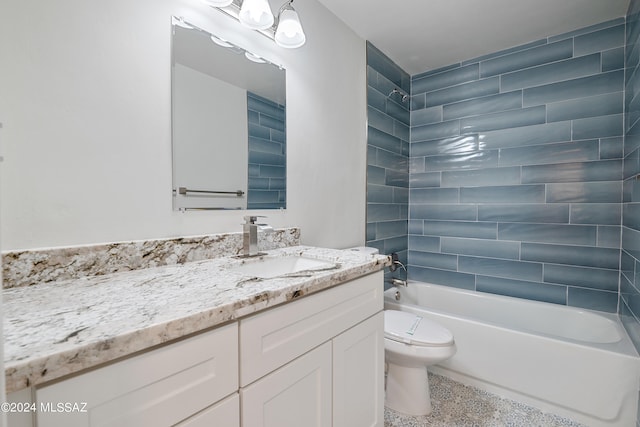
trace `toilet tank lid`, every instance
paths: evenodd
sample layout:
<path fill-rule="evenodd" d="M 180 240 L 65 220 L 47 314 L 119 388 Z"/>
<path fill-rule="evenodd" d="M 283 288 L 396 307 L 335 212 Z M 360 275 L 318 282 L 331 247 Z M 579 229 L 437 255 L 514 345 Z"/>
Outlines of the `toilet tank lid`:
<path fill-rule="evenodd" d="M 412 313 L 395 310 L 384 310 L 384 324 L 385 338 L 413 345 L 422 346 L 445 346 L 453 344 L 454 340 L 453 334 L 445 327 L 431 320 Z"/>

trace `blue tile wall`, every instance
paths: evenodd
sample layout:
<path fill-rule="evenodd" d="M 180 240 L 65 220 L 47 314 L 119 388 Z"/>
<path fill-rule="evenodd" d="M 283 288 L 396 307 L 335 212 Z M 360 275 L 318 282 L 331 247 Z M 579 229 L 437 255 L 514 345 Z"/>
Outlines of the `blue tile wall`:
<path fill-rule="evenodd" d="M 407 251 L 409 188 L 409 146 L 410 124 L 410 99 L 403 101 L 400 94 L 389 95 L 396 88 L 409 95 L 411 82 L 410 76 L 371 44 L 367 42 L 367 81 L 368 117 L 367 190 L 366 245 L 378 248 L 383 254 L 398 253 L 402 263 L 407 263 Z M 430 117 L 430 111 L 424 110 L 420 119 L 424 122 L 441 121 L 441 116 Z M 394 277 L 405 277 L 399 269 Z"/>
<path fill-rule="evenodd" d="M 625 134 L 623 150 L 624 159 L 623 163 L 622 220 L 620 279 L 620 290 L 619 301 L 621 318 L 636 348 L 640 353 L 640 174 L 640 169 L 638 161 L 640 157 L 640 143 L 638 137 L 640 133 L 640 97 L 637 90 L 640 86 L 640 0 L 631 0 L 627 16 L 625 37 L 626 45 L 624 60 L 625 70 L 625 89 L 624 93 L 625 111 Z"/>
<path fill-rule="evenodd" d="M 286 146 L 285 107 L 252 93 L 247 93 L 249 137 L 248 153 L 249 157 L 247 207 L 251 209 L 286 209 Z"/>
<path fill-rule="evenodd" d="M 634 85 L 633 77 L 625 84 L 625 23 L 624 17 L 581 30 L 412 76 L 409 151 L 408 261 L 410 278 L 456 287 L 612 312 L 618 312 L 621 243 L 627 259 L 626 290 L 638 292 L 628 299 L 640 301 L 637 267 L 640 250 L 639 189 L 640 142 L 625 145 L 625 105 L 639 105 L 633 119 L 640 119 L 640 98 L 628 99 Z M 401 142 L 387 135 L 383 140 L 370 131 L 371 143 L 379 150 L 396 148 Z M 627 303 L 626 312 L 640 314 L 640 303 Z M 381 194 L 370 189 L 370 202 L 383 199 Z M 640 134 L 640 124 L 633 123 L 626 132 Z M 627 52 L 627 62 L 640 56 Z M 398 232 L 399 226 L 388 226 Z"/>

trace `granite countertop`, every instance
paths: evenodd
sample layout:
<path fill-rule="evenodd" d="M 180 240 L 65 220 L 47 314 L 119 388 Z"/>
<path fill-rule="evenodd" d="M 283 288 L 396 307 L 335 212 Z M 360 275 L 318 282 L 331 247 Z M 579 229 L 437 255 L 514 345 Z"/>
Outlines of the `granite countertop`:
<path fill-rule="evenodd" d="M 301 255 L 330 262 L 328 267 L 267 279 L 260 279 L 233 269 L 243 263 L 260 262 L 256 259 L 221 258 L 55 282 L 38 285 L 8 289 L 3 292 L 5 373 L 7 392 L 13 392 L 108 362 L 206 329 L 382 269 L 391 262 L 385 255 L 368 255 L 351 251 L 295 246 L 268 251 L 268 258 Z"/>

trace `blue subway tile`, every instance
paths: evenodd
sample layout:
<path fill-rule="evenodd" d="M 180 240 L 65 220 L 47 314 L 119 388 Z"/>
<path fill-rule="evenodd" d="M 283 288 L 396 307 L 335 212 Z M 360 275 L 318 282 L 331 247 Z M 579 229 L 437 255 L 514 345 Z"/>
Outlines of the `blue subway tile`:
<path fill-rule="evenodd" d="M 405 72 L 378 49 L 368 41 L 367 44 L 366 50 L 367 56 L 367 63 L 370 67 L 378 72 L 407 92 L 409 89 L 410 79 L 407 73 Z"/>
<path fill-rule="evenodd" d="M 471 255 L 475 256 L 508 259 L 519 259 L 520 244 L 517 242 L 510 242 L 493 240 L 461 238 L 443 237 L 441 240 L 441 252 L 446 253 L 464 255 Z"/>
<path fill-rule="evenodd" d="M 597 227 L 592 226 L 554 224 L 531 224 L 509 223 L 498 223 L 498 239 L 527 242 L 554 243 L 566 244 L 585 245 L 596 246 Z"/>
<path fill-rule="evenodd" d="M 412 109 L 410 114 L 410 118 L 411 126 L 416 126 L 435 123 L 443 121 L 443 110 L 442 106 L 436 106 L 434 107 L 418 109 Z"/>
<path fill-rule="evenodd" d="M 475 221 L 477 217 L 477 209 L 476 205 L 462 205 L 456 204 L 452 205 L 446 204 L 442 205 L 432 204 L 419 204 L 412 201 L 411 205 L 409 207 L 409 214 L 412 219 L 448 220 L 454 220 Z"/>
<path fill-rule="evenodd" d="M 275 203 L 279 201 L 279 192 L 277 191 L 263 190 L 253 189 L 248 192 L 247 202 L 251 204 L 252 203 Z"/>
<path fill-rule="evenodd" d="M 583 204 L 577 203 L 571 205 L 571 211 L 570 222 L 573 224 L 585 224 L 608 225 L 620 225 L 621 215 L 621 205 L 617 203 L 607 203 L 603 204 L 595 203 L 589 203 Z"/>
<path fill-rule="evenodd" d="M 496 223 L 453 221 L 438 221 L 424 220 L 424 234 L 427 235 L 438 236 L 459 237 L 488 239 L 496 239 L 497 231 Z"/>
<path fill-rule="evenodd" d="M 373 203 L 393 203 L 393 188 L 383 185 L 367 184 L 367 201 Z"/>
<path fill-rule="evenodd" d="M 442 171 L 441 187 L 480 186 L 503 185 L 516 185 L 521 183 L 521 167 L 507 167 L 505 168 L 491 168 L 468 170 Z"/>
<path fill-rule="evenodd" d="M 494 76 L 499 74 L 565 59 L 570 58 L 573 53 L 573 40 L 565 40 L 506 55 L 497 58 L 484 61 L 480 63 L 480 72 L 482 77 Z"/>
<path fill-rule="evenodd" d="M 248 127 L 248 136 L 250 137 L 259 138 L 267 140 L 271 139 L 270 138 L 270 129 L 266 127 L 261 126 L 257 123 L 252 123 L 250 119 Z M 249 117 L 253 116 L 250 111 Z M 257 118 L 257 113 L 256 116 Z"/>
<path fill-rule="evenodd" d="M 382 253 L 387 254 L 396 253 L 400 253 L 407 250 L 407 241 L 406 236 L 402 236 L 398 237 L 395 237 L 383 240 L 384 244 L 383 251 Z"/>
<path fill-rule="evenodd" d="M 510 204 L 506 205 L 478 205 L 478 221 L 511 222 L 538 223 L 569 223 L 569 205 L 533 204 Z"/>
<path fill-rule="evenodd" d="M 449 203 L 453 204 L 459 202 L 459 190 L 452 188 L 426 188 L 422 189 L 410 189 L 410 199 L 412 204 L 431 203 L 429 204 L 442 203 Z"/>
<path fill-rule="evenodd" d="M 417 157 L 424 156 L 442 155 L 449 154 L 458 154 L 476 152 L 479 150 L 478 134 L 474 135 L 465 135 L 427 141 L 423 141 L 411 143 L 411 156 Z"/>
<path fill-rule="evenodd" d="M 284 148 L 282 143 L 276 143 L 271 141 L 253 137 L 249 137 L 248 142 L 248 150 L 250 151 L 267 153 L 279 155 L 284 155 Z"/>
<path fill-rule="evenodd" d="M 419 173 L 410 173 L 410 188 L 421 188 L 440 187 L 440 182 L 441 172 L 421 172 Z"/>
<path fill-rule="evenodd" d="M 286 167 L 282 166 L 273 166 L 262 164 L 260 167 L 259 177 L 278 178 L 282 178 L 286 177 Z"/>
<path fill-rule="evenodd" d="M 530 49 L 534 47 L 546 45 L 547 43 L 547 39 L 540 39 L 525 44 L 502 50 L 477 57 L 462 62 L 462 66 L 463 65 L 485 61 L 489 59 L 495 58 L 502 57 L 508 54 L 519 52 Z"/>
<path fill-rule="evenodd" d="M 367 165 L 367 182 L 371 184 L 385 184 L 385 170 L 384 168 L 371 165 Z"/>
<path fill-rule="evenodd" d="M 417 266 L 410 266 L 408 275 L 409 279 L 423 282 L 449 286 L 469 290 L 475 290 L 475 276 L 471 274 L 460 273 L 447 270 L 442 270 L 429 268 L 425 268 Z"/>
<path fill-rule="evenodd" d="M 388 99 L 386 105 L 385 112 L 396 120 L 407 125 L 411 124 L 410 123 L 410 114 L 408 108 L 408 104 L 400 105 Z"/>
<path fill-rule="evenodd" d="M 545 85 L 523 90 L 523 106 L 529 106 L 540 105 L 560 101 L 602 94 L 623 91 L 623 86 L 624 74 L 623 70 L 618 70 L 587 77 L 579 78 Z"/>
<path fill-rule="evenodd" d="M 367 114 L 368 124 L 369 128 L 374 128 L 386 134 L 393 135 L 394 125 L 394 119 L 375 108 L 371 108 L 371 104 L 370 102 L 367 110 Z"/>
<path fill-rule="evenodd" d="M 522 166 L 522 183 L 584 182 L 591 181 L 613 181 L 622 177 L 622 163 L 619 159 L 609 161 L 567 163 L 546 165 Z"/>
<path fill-rule="evenodd" d="M 574 42 L 574 55 L 578 56 L 624 46 L 625 36 L 625 25 L 624 24 L 612 27 L 575 37 Z"/>
<path fill-rule="evenodd" d="M 489 258 L 463 256 L 459 256 L 458 261 L 458 270 L 462 272 L 499 277 L 531 281 L 542 281 L 543 267 L 541 263 L 526 262 Z"/>
<path fill-rule="evenodd" d="M 564 286 L 540 283 L 527 281 L 477 275 L 476 278 L 477 283 L 476 285 L 477 291 L 513 297 L 558 304 L 566 305 L 566 287 Z"/>
<path fill-rule="evenodd" d="M 617 270 L 562 265 L 550 264 L 545 264 L 544 273 L 544 281 L 548 283 L 555 283 L 576 286 L 593 289 L 613 291 L 618 291 L 618 278 L 619 274 Z"/>
<path fill-rule="evenodd" d="M 624 226 L 635 230 L 640 232 L 640 203 L 625 203 L 623 209 L 624 220 L 623 223 Z"/>
<path fill-rule="evenodd" d="M 590 97 L 552 103 L 547 105 L 547 122 L 552 122 L 601 116 L 620 114 L 623 112 L 623 93 L 621 92 L 607 94 Z"/>
<path fill-rule="evenodd" d="M 621 226 L 614 226 L 598 225 L 597 247 L 604 247 L 618 249 L 621 247 Z"/>
<path fill-rule="evenodd" d="M 430 92 L 426 93 L 426 105 L 429 107 L 446 104 L 499 93 L 499 77 L 480 80 Z"/>
<path fill-rule="evenodd" d="M 418 219 L 410 219 L 408 222 L 408 233 L 411 234 L 415 234 L 422 235 L 423 233 L 423 221 Z M 411 241 L 411 236 L 409 236 L 409 241 Z M 434 239 L 438 239 L 439 242 L 439 238 L 432 238 Z"/>
<path fill-rule="evenodd" d="M 623 163 L 623 178 L 626 179 L 640 174 L 640 148 L 632 153 L 626 156 Z"/>
<path fill-rule="evenodd" d="M 425 161 L 425 157 L 411 157 L 409 160 L 409 169 L 410 173 L 424 173 L 426 170 Z"/>
<path fill-rule="evenodd" d="M 621 25 L 625 23 L 625 17 L 619 17 L 621 18 L 616 18 L 589 26 L 577 29 L 573 31 L 550 37 L 549 36 L 549 41 L 557 41 L 571 38 L 576 37 L 611 27 Z"/>
<path fill-rule="evenodd" d="M 367 102 L 369 113 L 369 120 L 371 120 L 371 112 L 380 112 L 382 115 L 386 106 L 386 95 L 381 92 L 375 88 L 371 86 L 367 86 Z"/>
<path fill-rule="evenodd" d="M 555 245 L 551 244 L 522 243 L 521 250 L 521 260 L 548 263 L 610 269 L 618 269 L 620 253 L 619 249 L 578 246 Z"/>
<path fill-rule="evenodd" d="M 400 171 L 391 169 L 387 169 L 385 179 L 385 185 L 395 187 L 402 187 L 409 188 L 409 175 L 408 171 Z"/>
<path fill-rule="evenodd" d="M 406 124 L 402 123 L 398 121 L 394 121 L 393 131 L 393 135 L 401 139 L 403 144 L 403 154 L 409 155 L 408 148 L 408 143 L 410 139 L 410 127 Z"/>
<path fill-rule="evenodd" d="M 524 165 L 547 164 L 575 162 L 583 162 L 587 161 L 598 160 L 599 152 L 599 140 L 588 140 L 579 142 L 567 143 L 560 143 L 549 145 L 536 145 L 513 148 L 509 148 L 501 149 L 499 162 L 500 166 Z"/>
<path fill-rule="evenodd" d="M 451 170 L 494 167 L 498 166 L 498 150 L 493 150 L 491 151 L 482 151 L 465 154 L 457 154 L 437 156 L 425 157 L 425 167 L 427 171 L 438 171 Z"/>
<path fill-rule="evenodd" d="M 260 117 L 259 121 L 260 125 L 264 126 L 281 131 L 285 132 L 285 124 L 283 120 L 266 115 L 260 113 Z"/>
<path fill-rule="evenodd" d="M 388 239 L 392 237 L 399 237 L 406 236 L 408 227 L 407 220 L 400 220 L 396 221 L 384 221 L 376 223 L 376 239 Z"/>
<path fill-rule="evenodd" d="M 545 106 L 536 106 L 538 107 L 525 108 L 521 109 L 489 114 L 473 117 L 464 118 L 460 120 L 460 129 L 461 133 L 467 133 L 488 131 L 502 129 L 527 126 L 545 123 L 546 117 Z"/>
<path fill-rule="evenodd" d="M 366 223 L 366 241 L 376 240 L 376 224 L 378 223 L 368 223 L 370 222 Z"/>
<path fill-rule="evenodd" d="M 580 139 L 597 138 L 619 136 L 623 134 L 623 114 L 616 114 L 605 116 L 588 118 L 584 119 L 578 119 L 573 121 L 573 139 Z"/>
<path fill-rule="evenodd" d="M 258 151 L 249 151 L 248 159 L 249 163 L 262 165 L 279 166 L 284 167 L 285 163 L 285 156 L 282 154 L 275 154 Z"/>
<path fill-rule="evenodd" d="M 479 78 L 479 64 L 473 64 L 468 66 L 455 68 L 447 71 L 441 72 L 437 74 L 429 75 L 412 79 L 412 93 L 415 94 L 426 92 L 431 92 L 435 90 L 457 85 L 473 81 Z"/>
<path fill-rule="evenodd" d="M 252 190 L 262 190 L 269 189 L 270 187 L 270 178 L 249 177 L 248 182 L 249 193 Z"/>
<path fill-rule="evenodd" d="M 396 204 L 387 204 L 367 203 L 367 222 L 375 222 L 402 219 L 400 210 L 400 206 Z"/>
<path fill-rule="evenodd" d="M 386 133 L 371 126 L 369 126 L 368 129 L 367 142 L 369 145 L 384 149 L 393 153 L 401 153 L 401 140 L 388 133 Z"/>
<path fill-rule="evenodd" d="M 600 159 L 619 159 L 623 158 L 623 147 L 624 141 L 623 137 L 619 136 L 620 137 L 602 138 L 600 141 Z"/>
<path fill-rule="evenodd" d="M 568 287 L 568 305 L 571 306 L 613 313 L 617 313 L 618 301 L 618 297 L 617 292 L 609 292 L 573 287 Z"/>
<path fill-rule="evenodd" d="M 569 59 L 513 72 L 501 76 L 501 91 L 509 91 L 552 83 L 593 75 L 599 73 L 601 68 L 600 54 L 595 54 L 577 58 Z"/>
<path fill-rule="evenodd" d="M 458 119 L 451 121 L 427 125 L 412 127 L 411 132 L 411 142 L 415 142 L 420 141 L 436 139 L 448 138 L 455 135 L 459 135 L 460 131 L 460 123 Z"/>
<path fill-rule="evenodd" d="M 626 227 L 622 227 L 622 246 L 627 253 L 637 259 L 640 259 L 640 231 L 635 230 Z"/>
<path fill-rule="evenodd" d="M 622 187 L 621 182 L 592 182 L 576 183 L 548 184 L 546 199 L 547 203 L 621 203 L 622 199 Z"/>
<path fill-rule="evenodd" d="M 535 125 L 510 129 L 506 129 L 488 132 L 484 132 L 480 138 L 480 146 L 485 149 L 505 148 L 544 144 L 567 141 L 571 141 L 571 123 L 567 121 L 548 124 Z"/>
<path fill-rule="evenodd" d="M 409 200 L 409 189 L 407 188 L 399 187 L 395 186 L 397 187 L 392 187 L 393 191 L 393 203 L 397 203 L 408 204 Z"/>
<path fill-rule="evenodd" d="M 489 113 L 498 112 L 515 109 L 520 109 L 522 106 L 522 94 L 519 90 L 514 92 L 504 93 L 477 98 L 458 102 L 443 106 L 443 120 L 449 120 L 471 116 L 483 115 Z"/>
<path fill-rule="evenodd" d="M 376 156 L 376 166 L 379 166 L 396 171 L 403 171 L 408 173 L 408 158 L 400 153 L 391 152 L 383 149 L 377 151 Z"/>
<path fill-rule="evenodd" d="M 412 235 L 408 235 L 408 246 L 410 250 L 418 251 L 433 252 L 438 252 L 440 247 L 440 238 L 438 237 Z M 419 222 L 422 223 L 422 221 Z"/>
<path fill-rule="evenodd" d="M 619 47 L 621 48 L 617 48 L 604 51 L 601 53 L 602 57 L 602 71 L 604 72 L 622 69 L 624 66 L 624 47 Z"/>
<path fill-rule="evenodd" d="M 409 251 L 408 261 L 410 265 L 414 265 L 423 267 L 457 271 L 457 256 L 431 252 L 426 252 L 411 250 Z"/>
<path fill-rule="evenodd" d="M 544 203 L 545 195 L 545 185 L 519 185 L 515 186 L 499 186 L 477 187 L 465 187 L 460 189 L 460 203 L 478 203 L 489 204 L 496 203 L 500 204 L 511 203 Z"/>

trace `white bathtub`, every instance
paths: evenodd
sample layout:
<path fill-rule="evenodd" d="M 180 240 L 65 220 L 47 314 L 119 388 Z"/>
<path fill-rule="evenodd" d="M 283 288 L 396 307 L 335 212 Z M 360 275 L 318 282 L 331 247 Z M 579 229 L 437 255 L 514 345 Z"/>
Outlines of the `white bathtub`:
<path fill-rule="evenodd" d="M 617 316 L 588 310 L 469 291 L 442 286 L 409 281 L 408 287 L 399 289 L 400 301 L 395 300 L 396 287 L 385 291 L 385 308 L 412 312 L 437 321 L 453 332 L 458 350 L 454 357 L 429 369 L 434 372 L 464 383 L 534 406 L 544 411 L 571 418 L 589 426 L 608 426 L 631 427 L 635 426 L 640 380 L 640 359 Z"/>

